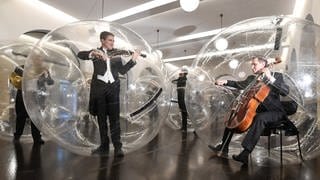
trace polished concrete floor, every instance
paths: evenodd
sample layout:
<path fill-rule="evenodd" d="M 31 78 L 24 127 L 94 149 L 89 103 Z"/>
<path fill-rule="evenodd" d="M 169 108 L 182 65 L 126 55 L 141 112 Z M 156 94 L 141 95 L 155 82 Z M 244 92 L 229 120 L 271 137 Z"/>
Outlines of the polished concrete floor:
<path fill-rule="evenodd" d="M 89 157 L 76 155 L 68 151 L 51 141 L 47 141 L 44 145 L 40 146 L 24 142 L 16 143 L 0 140 L 0 180 L 7 180 L 15 179 L 32 180 L 41 179 L 50 180 L 73 179 L 77 180 L 88 179 L 99 179 L 152 180 L 174 180 L 179 179 L 183 180 L 192 179 L 200 180 L 215 179 L 219 180 L 228 179 L 292 179 L 307 180 L 320 179 L 320 157 L 315 159 L 304 161 L 303 163 L 280 166 L 280 162 L 270 162 L 269 165 L 263 164 L 250 163 L 248 167 L 242 167 L 240 163 L 227 158 L 217 157 L 215 153 L 211 152 L 203 142 L 191 132 L 186 135 L 168 128 L 164 127 L 156 138 L 143 148 L 131 153 L 126 154 L 124 158 L 104 157 Z"/>

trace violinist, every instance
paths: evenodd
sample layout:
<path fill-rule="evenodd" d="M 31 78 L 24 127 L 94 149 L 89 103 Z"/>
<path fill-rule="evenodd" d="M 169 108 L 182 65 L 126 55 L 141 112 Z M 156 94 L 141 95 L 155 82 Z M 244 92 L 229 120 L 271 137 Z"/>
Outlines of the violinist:
<path fill-rule="evenodd" d="M 108 52 L 114 50 L 114 35 L 110 32 L 104 31 L 100 33 L 101 48 L 85 51 L 81 51 L 78 53 L 78 57 L 83 60 L 92 60 L 94 68 L 90 90 L 89 111 L 92 115 L 97 116 L 101 142 L 100 146 L 92 151 L 92 154 L 105 155 L 109 154 L 109 143 L 108 130 L 107 115 L 109 118 L 111 139 L 114 147 L 114 155 L 117 157 L 123 157 L 122 145 L 120 137 L 120 102 L 119 104 L 120 85 L 119 74 L 125 74 L 136 64 L 136 60 L 141 53 L 137 51 L 133 52 L 131 60 L 124 64 L 123 65 L 121 57 L 114 57 L 108 56 Z"/>
<path fill-rule="evenodd" d="M 264 84 L 269 89 L 268 93 L 263 101 L 258 106 L 255 111 L 255 115 L 246 135 L 242 143 L 243 150 L 240 154 L 231 156 L 233 159 L 242 163 L 247 166 L 248 162 L 248 156 L 253 150 L 265 128 L 270 124 L 282 120 L 286 115 L 284 108 L 281 103 L 280 99 L 280 95 L 285 96 L 289 93 L 289 89 L 288 85 L 284 82 L 282 74 L 275 72 L 271 72 L 268 67 L 268 61 L 263 57 L 252 57 L 251 62 L 251 68 L 254 75 L 249 76 L 243 81 L 220 80 L 216 81 L 216 84 L 222 86 L 228 86 L 243 90 L 253 82 L 254 83 L 253 87 L 259 84 Z M 215 146 L 209 144 L 209 148 L 214 151 L 222 151 L 223 154 L 228 154 L 228 149 L 233 133 L 236 133 L 235 129 L 226 127 L 223 136 L 222 141 L 223 142 Z"/>

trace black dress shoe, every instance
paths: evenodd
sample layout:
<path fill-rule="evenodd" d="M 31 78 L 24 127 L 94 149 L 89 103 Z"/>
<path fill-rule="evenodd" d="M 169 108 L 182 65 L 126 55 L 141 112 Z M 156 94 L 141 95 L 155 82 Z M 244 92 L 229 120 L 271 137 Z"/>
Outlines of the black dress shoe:
<path fill-rule="evenodd" d="M 99 146 L 101 147 L 99 147 L 96 149 L 92 150 L 91 154 L 94 155 L 108 155 L 109 153 L 109 148 L 103 147 Z"/>
<path fill-rule="evenodd" d="M 182 126 L 180 129 L 180 130 L 185 131 L 187 131 L 187 126 Z"/>
<path fill-rule="evenodd" d="M 187 133 L 187 129 L 181 129 L 181 132 L 186 133 Z"/>
<path fill-rule="evenodd" d="M 44 140 L 40 139 L 38 140 L 34 140 L 34 144 L 42 145 L 46 142 Z"/>
<path fill-rule="evenodd" d="M 217 151 L 215 152 L 221 151 L 222 148 L 222 144 L 219 144 L 215 146 L 211 145 L 208 145 L 208 147 L 213 151 Z M 224 147 L 224 149 L 222 151 L 224 154 L 228 154 L 228 147 Z"/>
<path fill-rule="evenodd" d="M 208 145 L 209 148 L 213 151 L 220 151 L 222 147 L 222 144 L 219 144 L 215 146 L 211 145 Z"/>
<path fill-rule="evenodd" d="M 236 161 L 243 163 L 243 165 L 248 165 L 248 156 L 242 155 L 241 153 L 238 155 L 232 155 L 232 158 Z"/>
<path fill-rule="evenodd" d="M 13 141 L 15 143 L 19 143 L 20 141 L 20 136 L 14 136 Z"/>
<path fill-rule="evenodd" d="M 116 157 L 120 157 L 118 158 L 124 157 L 124 153 L 122 149 L 120 148 L 116 148 L 114 151 L 114 156 Z"/>

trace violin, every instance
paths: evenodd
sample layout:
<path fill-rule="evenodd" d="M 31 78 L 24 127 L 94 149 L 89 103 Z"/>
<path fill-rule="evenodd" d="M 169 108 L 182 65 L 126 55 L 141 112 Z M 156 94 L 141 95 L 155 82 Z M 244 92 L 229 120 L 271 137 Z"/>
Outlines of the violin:
<path fill-rule="evenodd" d="M 130 50 L 114 49 L 107 51 L 107 55 L 110 57 L 122 55 L 132 55 L 134 52 Z M 145 58 L 148 57 L 144 54 L 140 54 L 141 57 Z"/>
<path fill-rule="evenodd" d="M 266 98 L 269 95 L 270 91 L 270 87 L 262 81 L 258 81 L 263 75 L 264 74 L 259 74 L 248 87 L 243 93 L 239 95 L 237 99 L 232 103 L 232 108 L 231 113 L 228 120 L 225 123 L 226 127 L 234 130 L 234 132 L 238 133 L 242 133 L 248 130 L 248 129 L 251 125 L 256 114 L 256 111 L 258 107 Z M 271 61 L 269 65 L 268 63 L 265 68 L 272 64 L 277 64 L 281 62 L 281 58 L 275 58 L 275 61 Z"/>
<path fill-rule="evenodd" d="M 106 54 L 101 50 L 99 49 L 95 49 L 92 51 L 96 54 L 92 55 L 99 59 L 106 60 L 109 58 L 111 58 L 115 56 L 127 55 L 131 55 L 135 52 L 128 50 L 124 50 L 116 49 L 108 50 Z M 140 54 L 140 56 L 145 57 L 147 56 L 144 54 Z"/>

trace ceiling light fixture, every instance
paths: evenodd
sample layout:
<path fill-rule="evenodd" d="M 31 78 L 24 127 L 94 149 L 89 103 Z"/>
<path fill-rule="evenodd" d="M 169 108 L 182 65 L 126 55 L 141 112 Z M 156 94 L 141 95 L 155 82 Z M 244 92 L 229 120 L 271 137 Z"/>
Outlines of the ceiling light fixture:
<path fill-rule="evenodd" d="M 114 14 L 104 17 L 103 20 L 110 21 L 114 21 L 127 17 L 143 12 L 151 9 L 165 5 L 175 1 L 177 0 L 154 0 L 140 5 L 139 5 Z"/>
<path fill-rule="evenodd" d="M 228 42 L 225 38 L 221 37 L 219 38 L 216 40 L 215 39 L 215 44 L 214 42 L 216 48 L 218 51 L 222 51 L 228 48 Z M 220 29 L 222 29 L 222 23 L 223 15 L 221 12 L 220 17 L 220 25 L 221 25 Z"/>
<path fill-rule="evenodd" d="M 199 4 L 199 1 L 201 0 L 180 0 L 180 5 L 183 10 L 187 12 L 191 12 L 198 8 Z"/>
<path fill-rule="evenodd" d="M 104 16 L 104 0 L 102 0 L 102 1 L 101 4 L 102 2 L 101 8 L 102 6 L 101 13 L 101 18 L 105 17 Z"/>
<path fill-rule="evenodd" d="M 221 32 L 221 29 L 216 29 L 214 30 L 206 31 L 189 35 L 181 36 L 177 37 L 167 41 L 162 41 L 164 42 L 159 43 L 159 48 L 161 47 L 165 47 L 167 46 L 179 44 L 183 42 L 190 41 L 198 40 L 211 37 Z"/>
<path fill-rule="evenodd" d="M 178 0 L 152 0 L 152 1 L 142 4 L 136 6 L 122 11 L 102 18 L 102 20 L 110 21 L 114 21 L 131 16 L 145 11 L 171 3 Z M 38 0 L 26 0 L 28 1 L 23 1 L 30 4 L 44 11 L 54 15 L 54 16 L 64 20 L 67 22 L 72 22 L 79 21 L 79 19 L 73 17 L 56 8 Z M 102 10 L 104 7 L 103 5 Z"/>
<path fill-rule="evenodd" d="M 157 34 L 157 44 L 155 52 L 157 55 L 160 61 L 162 59 L 163 55 L 162 51 L 160 50 L 159 49 L 159 36 L 160 30 L 158 29 L 156 30 Z"/>
<path fill-rule="evenodd" d="M 257 51 L 265 49 L 269 49 L 273 48 L 274 43 L 271 43 L 267 44 L 259 45 L 243 47 L 234 49 L 230 49 L 222 51 L 218 51 L 205 53 L 201 56 L 206 56 L 210 57 L 215 56 L 220 56 L 224 55 L 237 53 L 249 51 Z M 166 62 L 180 61 L 192 59 L 196 58 L 197 56 L 198 55 L 190 55 L 186 56 L 176 57 L 173 58 L 163 59 L 163 62 L 168 63 Z M 200 57 L 198 57 L 198 58 L 202 58 Z"/>
<path fill-rule="evenodd" d="M 197 55 L 187 55 L 189 56 L 184 56 L 171 58 L 163 59 L 163 61 L 164 63 L 171 62 L 179 61 L 193 59 L 197 57 Z"/>

